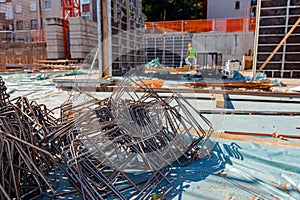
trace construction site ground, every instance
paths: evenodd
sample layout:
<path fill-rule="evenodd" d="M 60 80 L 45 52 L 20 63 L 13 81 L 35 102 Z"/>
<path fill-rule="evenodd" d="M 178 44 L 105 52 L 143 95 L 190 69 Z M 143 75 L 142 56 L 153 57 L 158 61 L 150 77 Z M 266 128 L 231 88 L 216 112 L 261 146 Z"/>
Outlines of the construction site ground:
<path fill-rule="evenodd" d="M 211 138 L 212 144 L 205 157 L 191 163 L 184 167 L 173 165 L 174 170 L 168 175 L 173 182 L 173 188 L 166 199 L 221 199 L 296 199 L 300 199 L 300 164 L 298 160 L 300 153 L 300 113 L 300 97 L 271 97 L 236 95 L 229 95 L 226 106 L 222 108 L 216 108 L 215 95 L 208 93 L 185 93 L 183 94 L 200 112 L 205 111 L 205 116 L 212 122 L 215 132 Z M 71 90 L 67 91 L 58 89 L 52 79 L 42 80 L 33 80 L 29 78 L 20 79 L 20 74 L 2 74 L 11 97 L 26 96 L 30 99 L 46 105 L 50 108 L 54 108 L 62 104 L 71 94 L 76 92 Z M 300 79 L 278 79 L 288 86 L 274 88 L 279 91 L 288 91 L 288 89 L 300 86 Z M 102 92 L 88 91 L 99 98 L 105 98 L 111 94 L 108 92 Z M 79 80 L 81 75 L 64 77 L 63 79 Z M 80 195 L 73 194 L 63 198 L 81 199 Z M 167 83 L 162 87 L 167 87 Z M 46 195 L 43 199 L 47 199 Z"/>

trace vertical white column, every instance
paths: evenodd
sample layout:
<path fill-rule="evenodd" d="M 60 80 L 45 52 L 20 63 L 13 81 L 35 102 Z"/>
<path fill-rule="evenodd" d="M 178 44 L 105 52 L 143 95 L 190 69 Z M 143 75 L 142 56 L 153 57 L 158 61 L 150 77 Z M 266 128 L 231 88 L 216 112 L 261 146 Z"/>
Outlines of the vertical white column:
<path fill-rule="evenodd" d="M 101 40 L 102 36 L 101 29 L 101 0 L 97 0 L 97 27 L 98 33 L 97 37 L 98 43 L 98 48 L 96 55 L 98 52 L 98 65 L 99 73 L 99 77 L 102 77 L 103 72 L 102 63 L 102 44 Z"/>

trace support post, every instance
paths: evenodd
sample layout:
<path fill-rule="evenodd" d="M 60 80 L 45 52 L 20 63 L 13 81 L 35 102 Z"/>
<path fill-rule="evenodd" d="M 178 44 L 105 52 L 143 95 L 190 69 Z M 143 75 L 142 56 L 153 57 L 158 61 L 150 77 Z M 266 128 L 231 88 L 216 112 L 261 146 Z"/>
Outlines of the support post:
<path fill-rule="evenodd" d="M 102 77 L 103 72 L 102 63 L 102 36 L 101 23 L 102 25 L 101 20 L 101 0 L 97 0 L 97 27 L 98 33 L 97 37 L 98 43 L 98 47 L 96 53 L 98 56 L 98 63 L 99 77 Z M 96 55 L 95 56 L 96 58 Z"/>

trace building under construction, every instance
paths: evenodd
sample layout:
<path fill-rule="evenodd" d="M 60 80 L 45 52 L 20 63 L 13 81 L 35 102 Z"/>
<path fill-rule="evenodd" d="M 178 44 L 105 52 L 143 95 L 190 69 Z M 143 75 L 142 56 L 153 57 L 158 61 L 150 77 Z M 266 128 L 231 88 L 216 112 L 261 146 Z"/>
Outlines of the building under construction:
<path fill-rule="evenodd" d="M 299 41 L 299 33 L 297 21 L 299 14 L 300 4 L 297 0 L 257 1 L 242 2 L 251 5 L 243 18 L 212 19 L 202 20 L 188 20 L 169 22 L 147 22 L 144 30 L 144 18 L 142 12 L 142 2 L 137 0 L 107 0 L 103 1 L 89 0 L 82 1 L 72 0 L 63 0 L 61 5 L 54 0 L 36 1 L 5 0 L 0 2 L 1 37 L 1 70 L 3 71 L 11 67 L 33 65 L 41 60 L 52 60 L 63 59 L 86 60 L 91 65 L 97 49 L 99 53 L 104 75 L 122 75 L 129 69 L 150 61 L 158 57 L 163 64 L 173 67 L 179 67 L 184 60 L 187 44 L 192 42 L 202 45 L 201 53 L 222 55 L 223 61 L 214 60 L 222 65 L 229 59 L 236 58 L 241 59 L 249 48 L 254 48 L 253 70 L 261 70 L 271 77 L 299 77 L 299 67 L 300 61 L 298 57 Z M 63 20 L 69 21 L 68 26 Z M 242 8 L 236 5 L 235 9 Z M 97 45 L 99 40 L 102 45 Z M 256 35 L 252 34 L 256 29 Z M 197 33 L 197 37 L 192 36 Z M 98 16 L 101 21 L 97 20 Z"/>
<path fill-rule="evenodd" d="M 1 23 L 2 27 L 1 36 L 1 46 L 8 51 L 2 52 L 1 61 L 1 70 L 4 71 L 10 67 L 30 65 L 34 65 L 39 62 L 43 64 L 43 60 L 48 60 L 69 59 L 84 60 L 95 53 L 95 48 L 101 47 L 99 51 L 102 55 L 103 60 L 101 62 L 105 75 L 119 75 L 123 74 L 130 68 L 144 63 L 143 49 L 144 25 L 144 18 L 142 12 L 142 2 L 135 0 L 120 0 L 114 1 L 108 0 L 102 1 L 88 0 L 84 1 L 70 0 L 63 0 L 60 5 L 57 1 L 52 0 L 40 1 L 37 0 L 33 1 L 5 0 L 0 2 Z M 29 48 L 21 49 L 25 42 L 33 44 Z M 97 28 L 100 23 L 101 28 Z M 102 44 L 98 46 L 98 41 Z M 101 21 L 97 22 L 98 17 Z"/>

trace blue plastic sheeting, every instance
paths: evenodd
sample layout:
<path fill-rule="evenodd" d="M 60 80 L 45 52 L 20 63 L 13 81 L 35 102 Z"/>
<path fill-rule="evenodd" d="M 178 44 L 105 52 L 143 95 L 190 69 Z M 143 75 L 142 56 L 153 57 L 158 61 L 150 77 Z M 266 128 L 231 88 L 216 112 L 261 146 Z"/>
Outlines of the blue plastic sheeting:
<path fill-rule="evenodd" d="M 260 73 L 256 73 L 253 78 L 253 80 L 258 81 L 262 81 L 267 79 L 267 75 L 264 73 L 258 72 Z"/>
<path fill-rule="evenodd" d="M 281 134 L 296 135 L 300 135 L 300 129 L 296 129 L 296 127 L 300 126 L 300 116 L 277 116 L 247 115 L 219 115 L 219 118 L 215 113 L 213 116 L 205 115 L 207 118 L 216 123 L 217 120 L 222 120 L 222 124 L 220 121 L 217 123 L 221 123 L 219 129 L 229 131 L 251 132 L 256 133 L 272 133 L 277 132 Z M 300 153 L 300 148 L 299 151 Z"/>
<path fill-rule="evenodd" d="M 79 75 L 85 74 L 85 73 L 79 70 L 73 70 L 68 72 L 54 73 L 16 73 L 0 73 L 0 76 L 6 76 L 9 80 L 13 81 L 28 82 L 28 81 L 41 80 L 51 79 L 51 78 L 68 76 Z"/>
<path fill-rule="evenodd" d="M 148 69 L 158 68 L 162 68 L 163 67 L 161 63 L 160 62 L 159 58 L 155 58 L 157 59 L 154 59 L 146 64 L 145 67 Z"/>
<path fill-rule="evenodd" d="M 184 167 L 174 165 L 169 177 L 173 182 L 174 189 L 168 195 L 166 199 L 191 200 L 205 199 L 206 200 L 240 199 L 244 200 L 265 199 L 300 199 L 300 164 L 299 160 L 300 152 L 300 148 L 289 146 L 288 147 L 276 146 L 276 143 L 272 146 L 266 144 L 233 140 L 217 139 L 213 138 L 215 141 L 215 147 L 210 151 L 210 155 L 199 160 L 195 161 Z M 212 122 L 216 130 L 274 133 L 275 131 L 283 134 L 300 135 L 300 130 L 295 128 L 300 125 L 300 121 L 299 116 L 264 116 L 214 115 L 206 115 Z M 56 107 L 62 104 L 68 97 L 68 92 L 56 89 L 54 84 L 45 80 L 42 81 L 28 78 L 18 79 L 25 75 L 15 74 L 3 74 L 1 75 L 6 82 L 6 86 L 13 97 L 22 96 L 27 96 L 31 102 L 33 100 L 46 105 L 50 108 Z M 234 108 L 242 110 L 286 110 L 297 111 L 300 109 L 297 103 L 298 99 L 289 99 L 293 103 L 278 103 L 270 101 L 265 103 L 257 102 L 232 101 Z M 193 102 L 197 109 L 216 109 L 214 100 L 208 100 L 212 96 L 208 94 L 201 94 L 206 98 Z M 60 176 L 61 182 L 54 183 L 57 188 L 72 190 L 66 183 L 67 180 Z M 62 197 L 62 199 L 83 199 L 80 195 L 74 193 L 66 197 Z M 109 93 L 92 93 L 99 98 L 109 95 Z M 268 98 L 258 97 L 263 100 L 274 100 L 274 98 Z M 280 139 L 276 138 L 268 138 L 275 141 Z M 292 141 L 300 143 L 296 138 Z M 42 199 L 48 199 L 45 195 Z"/>
<path fill-rule="evenodd" d="M 261 199 L 272 200 L 276 199 L 289 200 L 287 199 L 295 200 L 300 199 L 300 163 L 298 160 L 300 148 L 287 148 L 275 146 L 260 145 L 252 142 L 235 141 L 220 139 L 215 139 L 215 144 L 209 155 L 199 160 L 192 162 L 186 166 L 182 167 L 175 164 L 167 178 L 173 183 L 173 188 L 168 194 L 165 199 L 184 200 L 197 200 L 201 199 L 210 200 L 238 199 L 249 200 Z M 53 184 L 53 188 L 59 188 L 63 192 L 67 192 L 73 189 L 63 176 L 59 176 L 61 180 Z M 73 193 L 61 197 L 61 199 L 71 199 L 78 200 L 82 199 L 80 194 Z M 48 199 L 45 195 L 39 199 L 44 200 Z"/>
<path fill-rule="evenodd" d="M 300 148 L 285 148 L 274 146 L 268 146 L 260 145 L 250 142 L 220 140 L 216 144 L 214 148 L 211 152 L 211 156 L 208 156 L 203 159 L 194 162 L 185 167 L 174 167 L 174 171 L 172 171 L 171 175 L 176 187 L 172 192 L 169 199 L 196 199 L 214 199 L 212 200 L 234 199 L 300 199 L 300 163 L 298 160 Z"/>

